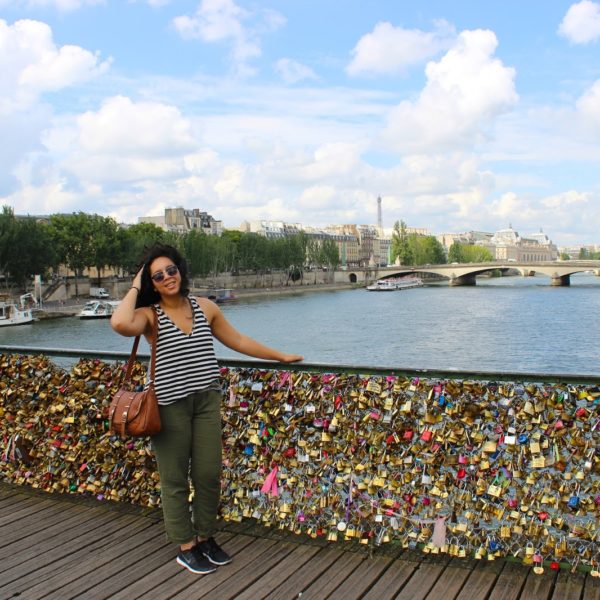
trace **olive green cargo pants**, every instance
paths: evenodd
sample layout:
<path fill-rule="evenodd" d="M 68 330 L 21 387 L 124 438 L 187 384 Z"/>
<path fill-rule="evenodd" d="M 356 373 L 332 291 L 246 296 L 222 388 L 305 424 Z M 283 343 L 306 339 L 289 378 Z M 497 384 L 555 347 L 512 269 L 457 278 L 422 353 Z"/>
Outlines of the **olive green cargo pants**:
<path fill-rule="evenodd" d="M 183 544 L 194 540 L 194 536 L 208 537 L 214 534 L 220 497 L 220 482 L 222 462 L 221 415 L 221 393 L 213 389 L 192 394 L 171 404 L 159 407 L 162 425 L 161 432 L 152 438 L 161 484 L 161 500 L 167 537 L 173 542 Z M 194 491 L 191 514 L 189 504 L 190 478 Z"/>

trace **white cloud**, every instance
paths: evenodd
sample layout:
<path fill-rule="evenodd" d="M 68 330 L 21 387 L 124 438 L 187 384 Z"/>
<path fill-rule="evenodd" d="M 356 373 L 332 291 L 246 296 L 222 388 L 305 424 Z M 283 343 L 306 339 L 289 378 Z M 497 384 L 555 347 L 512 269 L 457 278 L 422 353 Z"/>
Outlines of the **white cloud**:
<path fill-rule="evenodd" d="M 44 92 L 57 91 L 88 80 L 108 70 L 110 61 L 100 62 L 98 56 L 78 46 L 68 45 L 57 47 L 53 41 L 51 28 L 43 22 L 28 20 L 20 20 L 9 26 L 4 20 L 0 20 L 0 114 L 28 110 Z"/>
<path fill-rule="evenodd" d="M 89 111 L 74 118 L 57 119 L 54 126 L 44 136 L 44 143 L 49 152 L 59 160 L 64 171 L 73 174 L 81 180 L 95 183 L 128 182 L 157 179 L 176 178 L 186 174 L 186 155 L 197 151 L 197 144 L 193 137 L 189 121 L 173 106 L 150 102 L 134 102 L 127 97 L 117 96 L 106 99 L 98 111 Z"/>
<path fill-rule="evenodd" d="M 564 37 L 574 44 L 587 44 L 600 38 L 600 4 L 587 0 L 582 0 L 581 2 L 571 5 L 560 24 L 558 31 L 560 35 Z"/>
<path fill-rule="evenodd" d="M 306 66 L 292 59 L 282 58 L 275 63 L 275 70 L 286 84 L 294 84 L 300 81 L 308 79 L 317 79 L 317 77 L 313 70 Z"/>
<path fill-rule="evenodd" d="M 413 65 L 422 63 L 450 46 L 455 37 L 455 30 L 445 22 L 440 21 L 435 32 L 427 32 L 415 29 L 410 30 L 394 26 L 388 22 L 381 22 L 377 24 L 372 32 L 365 35 L 359 40 L 352 52 L 353 57 L 346 69 L 347 73 L 352 76 L 364 74 L 385 74 L 401 72 Z"/>
<path fill-rule="evenodd" d="M 0 0 L 0 7 L 11 5 L 17 5 L 32 9 L 41 8 L 54 8 L 62 12 L 77 10 L 85 6 L 91 6 L 105 4 L 107 0 Z"/>
<path fill-rule="evenodd" d="M 600 80 L 597 80 L 577 101 L 576 105 L 587 126 L 591 126 L 600 129 Z"/>
<path fill-rule="evenodd" d="M 587 205 L 589 205 L 592 199 L 592 194 L 589 192 L 579 192 L 575 190 L 569 190 L 569 191 L 546 197 L 541 200 L 540 204 L 548 209 L 555 210 L 563 209 L 570 210 L 574 210 L 581 209 Z"/>
<path fill-rule="evenodd" d="M 492 213 L 498 218 L 500 222 L 507 222 L 512 220 L 517 216 L 521 222 L 532 218 L 532 210 L 526 203 L 524 200 L 519 198 L 515 192 L 508 192 L 501 195 L 501 197 L 492 203 Z"/>
<path fill-rule="evenodd" d="M 127 97 L 118 96 L 106 99 L 98 112 L 87 112 L 77 118 L 81 147 L 84 151 L 95 154 L 133 155 L 138 156 L 179 155 L 195 148 L 195 142 L 191 134 L 189 121 L 183 117 L 176 107 L 154 102 L 134 102 Z"/>
<path fill-rule="evenodd" d="M 185 38 L 192 39 L 200 39 L 206 42 L 217 42 L 231 39 L 236 40 L 243 39 L 245 34 L 241 21 L 249 14 L 231 0 L 203 0 L 193 18 L 185 15 L 174 18 L 175 29 Z"/>
<path fill-rule="evenodd" d="M 426 68 L 427 83 L 419 96 L 414 102 L 404 101 L 391 111 L 384 139 L 389 147 L 397 151 L 418 153 L 429 151 L 437 152 L 462 147 L 470 147 L 483 140 L 495 117 L 507 111 L 516 103 L 518 98 L 514 84 L 515 71 L 493 57 L 497 44 L 496 34 L 488 30 L 462 31 L 453 47 L 437 62 L 429 62 Z"/>
<path fill-rule="evenodd" d="M 268 31 L 272 31 L 282 26 L 285 22 L 284 18 L 277 12 L 270 10 L 265 10 L 259 13 L 252 13 L 240 7 L 232 0 L 203 0 L 193 16 L 184 15 L 173 18 L 173 25 L 183 39 L 197 39 L 207 43 L 229 43 L 231 47 L 231 56 L 236 71 L 241 75 L 251 75 L 255 71 L 249 66 L 248 62 L 261 55 L 261 50 L 259 34 Z M 245 27 L 243 22 L 252 22 L 254 27 Z"/>

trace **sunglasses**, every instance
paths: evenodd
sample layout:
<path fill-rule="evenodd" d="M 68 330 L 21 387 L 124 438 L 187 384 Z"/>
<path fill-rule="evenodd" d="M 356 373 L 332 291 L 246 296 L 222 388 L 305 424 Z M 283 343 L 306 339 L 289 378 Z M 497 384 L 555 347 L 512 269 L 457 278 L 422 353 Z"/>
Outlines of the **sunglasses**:
<path fill-rule="evenodd" d="M 173 264 L 167 267 L 163 273 L 163 271 L 159 271 L 153 274 L 151 278 L 154 282 L 161 283 L 165 278 L 165 273 L 166 271 L 166 275 L 172 277 L 176 275 L 179 271 L 177 266 Z"/>

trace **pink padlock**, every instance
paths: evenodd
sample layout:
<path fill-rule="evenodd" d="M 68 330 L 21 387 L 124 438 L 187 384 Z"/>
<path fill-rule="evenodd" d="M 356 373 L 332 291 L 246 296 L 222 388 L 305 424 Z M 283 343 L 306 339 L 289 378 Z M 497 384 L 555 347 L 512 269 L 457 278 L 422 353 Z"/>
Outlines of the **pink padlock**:
<path fill-rule="evenodd" d="M 459 454 L 458 460 L 459 464 L 468 464 L 468 460 L 467 456 L 463 455 L 464 454 Z"/>

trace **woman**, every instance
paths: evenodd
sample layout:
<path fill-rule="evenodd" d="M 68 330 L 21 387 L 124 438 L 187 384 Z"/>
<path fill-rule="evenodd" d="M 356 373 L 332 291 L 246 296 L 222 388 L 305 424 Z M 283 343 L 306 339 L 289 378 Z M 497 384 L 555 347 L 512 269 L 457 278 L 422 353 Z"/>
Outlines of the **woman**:
<path fill-rule="evenodd" d="M 178 563 L 194 573 L 203 574 L 213 572 L 217 566 L 229 563 L 231 559 L 214 540 L 220 492 L 221 452 L 220 374 L 214 350 L 213 336 L 229 348 L 252 357 L 289 363 L 304 360 L 301 356 L 271 349 L 240 333 L 230 325 L 217 305 L 207 299 L 190 296 L 185 260 L 176 249 L 167 245 L 156 244 L 147 251 L 142 267 L 133 280 L 132 285 L 112 315 L 111 324 L 114 330 L 124 336 L 144 335 L 151 342 L 155 311 L 158 323 L 155 374 L 155 385 L 162 425 L 161 432 L 152 439 L 161 482 L 161 497 L 166 532 L 169 539 L 179 544 Z M 194 497 L 191 516 L 188 501 L 190 491 L 188 475 L 191 475 Z"/>

